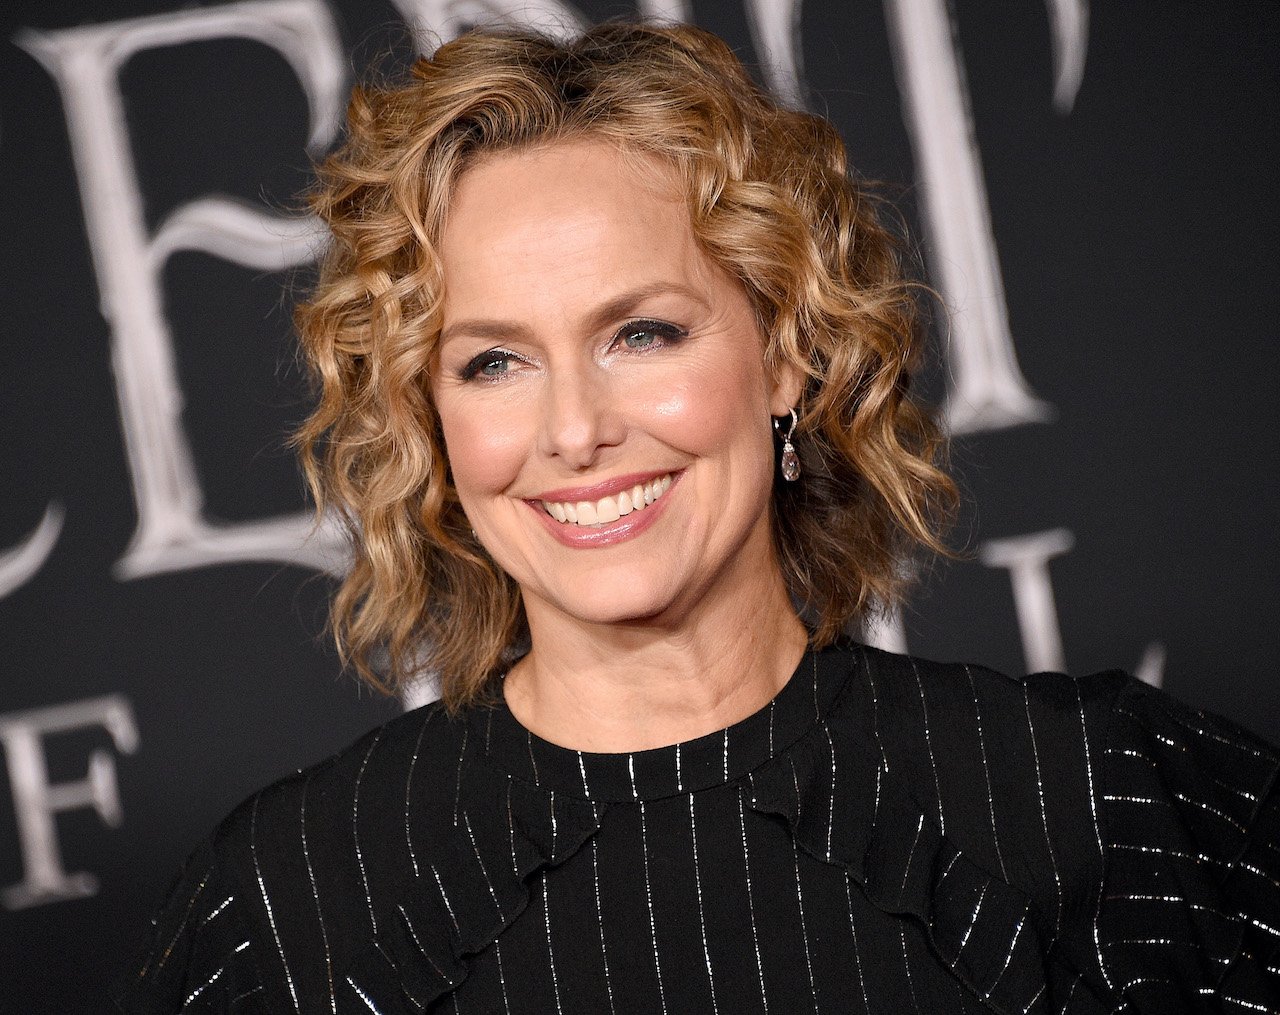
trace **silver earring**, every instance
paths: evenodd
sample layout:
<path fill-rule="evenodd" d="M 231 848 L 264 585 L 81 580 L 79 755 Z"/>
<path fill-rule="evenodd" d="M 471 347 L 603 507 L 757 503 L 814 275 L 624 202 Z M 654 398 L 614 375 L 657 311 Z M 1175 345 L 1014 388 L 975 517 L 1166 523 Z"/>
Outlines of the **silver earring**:
<path fill-rule="evenodd" d="M 783 439 L 783 446 L 781 458 L 781 471 L 784 479 L 788 481 L 795 481 L 799 479 L 801 474 L 801 467 L 799 458 L 792 443 L 791 439 L 794 434 L 798 420 L 797 412 L 793 407 L 790 411 L 791 419 L 791 424 Z M 775 418 L 773 424 L 776 431 L 780 431 L 780 425 L 779 420 Z"/>

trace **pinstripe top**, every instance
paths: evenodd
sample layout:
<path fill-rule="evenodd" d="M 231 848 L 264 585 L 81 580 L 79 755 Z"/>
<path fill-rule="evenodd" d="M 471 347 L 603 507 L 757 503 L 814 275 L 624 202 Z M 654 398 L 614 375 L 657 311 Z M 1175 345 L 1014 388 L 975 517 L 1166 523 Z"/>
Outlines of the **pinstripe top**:
<path fill-rule="evenodd" d="M 977 666 L 932 663 L 847 642 L 807 656 L 771 704 L 723 731 L 682 743 L 630 754 L 587 754 L 553 745 L 525 730 L 502 703 L 450 719 L 437 702 L 395 719 L 327 761 L 274 784 L 247 800 L 195 851 L 154 923 L 148 947 L 116 989 L 126 1012 L 629 1013 L 929 1013 L 1280 1012 L 1280 812 L 1275 749 L 1220 717 L 1198 712 L 1116 670 L 1078 679 L 1048 672 L 1016 680 Z"/>

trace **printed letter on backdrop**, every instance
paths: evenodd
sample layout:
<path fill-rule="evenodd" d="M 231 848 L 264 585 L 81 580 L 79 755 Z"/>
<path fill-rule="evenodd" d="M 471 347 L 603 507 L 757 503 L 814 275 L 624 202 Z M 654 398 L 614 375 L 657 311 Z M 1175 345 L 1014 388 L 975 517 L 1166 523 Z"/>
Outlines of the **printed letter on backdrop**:
<path fill-rule="evenodd" d="M 982 563 L 988 567 L 1008 569 L 1010 575 L 1016 611 L 1022 638 L 1025 664 L 1028 672 L 1049 671 L 1066 672 L 1066 665 L 1048 565 L 1051 559 L 1069 552 L 1074 543 L 1072 534 L 1063 528 L 1028 535 L 988 541 L 980 547 L 979 555 Z"/>
<path fill-rule="evenodd" d="M 802 83 L 801 0 L 747 0 L 746 9 L 748 23 L 761 66 L 770 89 L 778 100 L 796 109 L 805 108 Z"/>
<path fill-rule="evenodd" d="M 328 569 L 342 566 L 336 529 L 326 526 L 308 540 L 312 522 L 306 513 L 235 524 L 217 524 L 204 517 L 202 492 L 181 418 L 182 404 L 171 333 L 164 314 L 161 281 L 165 260 L 177 250 L 200 250 L 260 270 L 278 270 L 313 259 L 322 241 L 315 221 L 272 214 L 224 198 L 206 197 L 179 207 L 148 237 L 119 85 L 120 68 L 139 51 L 227 37 L 255 40 L 279 52 L 299 75 L 311 114 L 310 147 L 320 152 L 336 137 L 342 102 L 345 57 L 329 12 L 320 0 L 258 0 L 49 32 L 26 30 L 15 39 L 54 76 L 62 96 L 103 312 L 111 328 L 112 365 L 138 516 L 136 531 L 116 570 L 124 578 L 236 561 L 281 561 Z"/>
<path fill-rule="evenodd" d="M 41 521 L 35 530 L 18 546 L 0 553 L 0 600 L 30 580 L 43 565 L 58 539 L 63 525 L 63 508 L 56 502 L 48 505 Z"/>
<path fill-rule="evenodd" d="M 1019 369 L 1008 321 L 1006 301 L 964 77 L 945 0 L 886 0 L 886 12 L 907 122 L 915 156 L 933 274 L 948 310 L 946 337 L 948 388 L 943 416 L 952 433 L 984 431 L 1052 418 L 1052 407 L 1035 396 Z M 1083 70 L 1085 17 L 1082 0 L 1052 0 L 1050 10 L 1057 64 L 1057 107 L 1068 109 Z"/>
<path fill-rule="evenodd" d="M 391 0 L 409 28 L 418 51 L 429 56 L 438 44 L 444 42 L 469 26 L 500 21 L 515 25 L 526 25 L 567 39 L 587 23 L 572 7 L 557 0 Z"/>
<path fill-rule="evenodd" d="M 73 782 L 50 784 L 42 740 L 46 735 L 98 726 L 106 728 L 119 752 L 132 753 L 137 749 L 138 735 L 131 707 L 123 696 L 111 695 L 67 704 L 0 715 L 0 742 L 4 749 L 15 810 L 24 870 L 23 881 L 4 888 L 0 896 L 7 909 L 15 910 L 48 903 L 91 896 L 97 892 L 98 879 L 88 872 L 65 872 L 53 817 L 58 813 L 90 806 L 109 826 L 119 826 L 122 816 L 113 757 L 105 751 L 95 750 L 90 755 L 86 779 Z"/>
<path fill-rule="evenodd" d="M 1075 542 L 1072 534 L 1063 528 L 1022 536 L 987 541 L 980 547 L 979 558 L 985 566 L 1009 570 L 1027 672 L 1052 671 L 1067 672 L 1065 657 L 1049 568 L 1049 561 L 1070 551 Z M 1133 672 L 1138 678 L 1155 687 L 1162 687 L 1166 651 L 1162 642 L 1149 642 Z"/>

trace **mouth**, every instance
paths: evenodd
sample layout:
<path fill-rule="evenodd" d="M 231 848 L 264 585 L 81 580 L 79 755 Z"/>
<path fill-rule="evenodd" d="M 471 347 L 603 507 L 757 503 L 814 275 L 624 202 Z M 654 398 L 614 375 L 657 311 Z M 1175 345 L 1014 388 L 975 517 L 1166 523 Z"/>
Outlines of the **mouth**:
<path fill-rule="evenodd" d="M 596 527 L 613 523 L 624 517 L 649 510 L 672 486 L 673 474 L 667 473 L 633 485 L 614 494 L 593 500 L 571 501 L 540 500 L 536 502 L 546 514 L 562 525 L 584 527 Z"/>

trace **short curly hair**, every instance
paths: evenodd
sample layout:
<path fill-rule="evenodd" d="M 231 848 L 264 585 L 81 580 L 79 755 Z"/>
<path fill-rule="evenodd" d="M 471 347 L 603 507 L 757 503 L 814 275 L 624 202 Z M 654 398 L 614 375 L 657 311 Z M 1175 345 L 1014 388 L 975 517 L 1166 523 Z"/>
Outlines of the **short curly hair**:
<path fill-rule="evenodd" d="M 442 289 L 438 238 L 459 175 L 484 155 L 586 137 L 670 161 L 685 189 L 694 234 L 706 252 L 743 285 L 766 339 L 766 365 L 796 364 L 807 377 L 796 441 L 804 471 L 800 482 L 774 481 L 772 533 L 788 587 L 818 647 L 832 641 L 851 621 L 897 603 L 912 578 L 906 562 L 921 549 L 948 554 L 942 535 L 957 508 L 958 491 L 946 472 L 944 434 L 908 392 L 921 360 L 920 288 L 904 272 L 905 244 L 871 189 L 851 172 L 838 131 L 823 117 L 783 107 L 757 87 L 724 41 L 694 26 L 607 22 L 566 43 L 527 30 L 475 30 L 441 46 L 397 82 L 356 87 L 350 102 L 347 140 L 321 164 L 307 202 L 333 233 L 316 287 L 295 314 L 302 347 L 318 390 L 318 403 L 293 438 L 319 510 L 336 510 L 352 537 L 353 562 L 332 602 L 331 623 L 342 658 L 372 685 L 391 694 L 430 671 L 450 712 L 491 696 L 528 635 L 519 587 L 483 553 L 454 490 L 428 382 L 440 331 Z"/>

